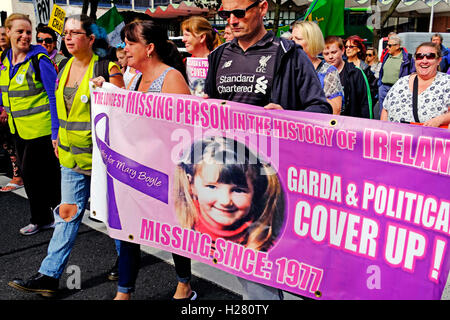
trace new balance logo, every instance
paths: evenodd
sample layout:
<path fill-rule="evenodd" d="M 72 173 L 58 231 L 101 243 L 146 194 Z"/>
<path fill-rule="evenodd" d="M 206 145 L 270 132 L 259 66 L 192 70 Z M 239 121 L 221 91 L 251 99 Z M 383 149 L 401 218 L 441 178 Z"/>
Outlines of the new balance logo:
<path fill-rule="evenodd" d="M 229 68 L 232 64 L 232 62 L 234 61 L 230 60 L 226 62 L 225 62 L 223 66 L 222 65 L 222 69 L 227 68 Z"/>

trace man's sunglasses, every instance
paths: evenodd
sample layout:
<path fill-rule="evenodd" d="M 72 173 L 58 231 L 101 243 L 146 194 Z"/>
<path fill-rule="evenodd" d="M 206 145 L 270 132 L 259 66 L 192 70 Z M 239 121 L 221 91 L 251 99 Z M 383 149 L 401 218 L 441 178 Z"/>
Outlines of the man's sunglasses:
<path fill-rule="evenodd" d="M 415 55 L 415 59 L 418 60 L 422 60 L 426 57 L 429 60 L 436 59 L 437 55 L 434 53 L 427 53 L 425 54 L 421 53 L 416 53 Z"/>
<path fill-rule="evenodd" d="M 366 56 L 371 57 L 374 55 L 372 54 L 368 53 L 370 54 L 366 54 Z"/>
<path fill-rule="evenodd" d="M 388 46 L 389 48 L 393 46 L 397 46 L 399 44 L 387 44 L 387 48 Z"/>
<path fill-rule="evenodd" d="M 52 38 L 37 38 L 37 43 L 53 44 L 52 43 L 54 42 Z"/>
<path fill-rule="evenodd" d="M 246 8 L 244 9 L 237 9 L 229 11 L 227 10 L 219 10 L 217 14 L 224 20 L 229 19 L 232 13 L 236 18 L 244 18 L 246 14 L 246 12 L 252 8 L 257 6 L 260 2 L 261 1 L 255 1 L 255 2 Z"/>

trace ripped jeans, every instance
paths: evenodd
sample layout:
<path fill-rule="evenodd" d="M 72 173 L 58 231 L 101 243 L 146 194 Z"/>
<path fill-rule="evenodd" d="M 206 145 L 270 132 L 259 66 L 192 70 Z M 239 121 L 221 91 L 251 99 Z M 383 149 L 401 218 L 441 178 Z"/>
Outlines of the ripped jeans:
<path fill-rule="evenodd" d="M 48 247 L 47 255 L 42 262 L 39 271 L 42 274 L 59 279 L 64 271 L 76 238 L 90 194 L 90 185 L 91 177 L 74 171 L 71 169 L 61 166 L 61 204 L 54 208 L 55 228 Z M 78 207 L 75 215 L 67 222 L 59 216 L 59 209 L 62 204 L 74 204 Z"/>

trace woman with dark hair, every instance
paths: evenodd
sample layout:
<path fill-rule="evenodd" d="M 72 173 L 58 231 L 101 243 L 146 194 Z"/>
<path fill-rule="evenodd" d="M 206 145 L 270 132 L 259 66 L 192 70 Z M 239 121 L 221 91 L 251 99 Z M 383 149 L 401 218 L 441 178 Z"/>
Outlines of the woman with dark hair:
<path fill-rule="evenodd" d="M 90 194 L 90 186 L 92 162 L 92 143 L 91 120 L 90 91 L 89 83 L 91 79 L 99 76 L 95 70 L 102 70 L 101 63 L 107 68 L 108 75 L 111 83 L 119 87 L 124 86 L 119 67 L 115 64 L 106 60 L 101 61 L 96 53 L 105 54 L 104 50 L 99 51 L 96 45 L 100 40 L 105 41 L 106 32 L 96 25 L 92 19 L 84 15 L 70 16 L 65 22 L 64 31 L 64 41 L 69 51 L 73 56 L 61 71 L 56 82 L 57 87 L 55 92 L 58 118 L 60 124 L 55 152 L 61 165 L 61 203 L 54 209 L 55 229 L 49 244 L 47 255 L 42 262 L 38 273 L 34 276 L 27 280 L 15 279 L 9 285 L 22 291 L 39 293 L 44 296 L 52 296 L 57 292 L 59 280 L 64 270 L 75 242 Z"/>
<path fill-rule="evenodd" d="M 381 119 L 393 122 L 404 122 L 408 123 L 412 122 L 423 123 L 424 126 L 431 126 L 436 127 L 448 125 L 450 122 L 450 75 L 437 71 L 442 59 L 442 54 L 439 46 L 431 42 L 425 42 L 418 46 L 415 53 L 415 65 L 416 73 L 401 77 L 392 87 L 388 92 L 384 101 Z M 414 96 L 417 102 L 414 108 Z"/>
<path fill-rule="evenodd" d="M 364 74 L 368 84 L 370 88 L 372 103 L 374 106 L 378 98 L 378 90 L 377 79 L 375 76 L 374 72 L 372 72 L 370 66 L 365 62 L 366 56 L 366 48 L 363 43 L 363 39 L 356 35 L 353 35 L 345 40 L 345 53 L 347 57 L 347 61 L 354 64 L 354 65 L 362 70 Z"/>
<path fill-rule="evenodd" d="M 156 92 L 176 94 L 191 94 L 186 81 L 186 73 L 182 58 L 176 46 L 168 40 L 167 31 L 153 21 L 135 21 L 126 25 L 124 29 L 126 45 L 124 49 L 128 60 L 127 65 L 141 71 L 129 82 L 132 87 L 128 89 L 144 92 Z M 114 300 L 126 300 L 131 298 L 131 294 L 134 290 L 140 262 L 140 245 L 121 240 L 119 256 L 119 270 L 118 291 Z M 191 274 L 190 259 L 174 254 L 175 267 L 178 280 L 178 284 L 174 299 L 196 299 L 196 293 L 191 290 L 190 283 Z"/>

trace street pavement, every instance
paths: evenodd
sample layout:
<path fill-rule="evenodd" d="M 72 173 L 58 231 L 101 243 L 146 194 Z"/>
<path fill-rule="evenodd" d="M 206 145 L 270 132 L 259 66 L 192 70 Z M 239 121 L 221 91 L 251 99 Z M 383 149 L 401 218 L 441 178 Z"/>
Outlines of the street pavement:
<path fill-rule="evenodd" d="M 16 277 L 24 279 L 36 274 L 45 255 L 53 229 L 43 231 L 31 236 L 22 236 L 18 230 L 29 223 L 29 207 L 24 188 L 12 192 L 0 193 L 0 300 L 44 300 L 40 295 L 21 292 L 8 286 L 7 283 Z M 107 279 L 108 270 L 114 265 L 116 254 L 114 241 L 107 234 L 105 225 L 91 220 L 87 209 L 66 269 L 59 282 L 60 292 L 57 298 L 61 300 L 113 300 L 117 287 L 117 282 Z M 177 285 L 171 253 L 141 245 L 142 255 L 142 261 L 136 285 L 136 290 L 132 297 L 135 300 L 170 300 Z M 235 277 L 227 273 L 199 262 L 192 261 L 192 269 L 193 277 L 191 283 L 192 288 L 198 293 L 199 300 L 228 300 L 233 301 L 242 300 L 242 288 Z M 442 300 L 450 300 L 450 276 L 442 296 Z M 299 300 L 300 298 L 289 293 L 285 293 L 285 300 Z M 11 179 L 0 175 L 0 186 L 4 185 Z M 75 276 L 76 273 L 81 275 L 78 288 Z"/>
<path fill-rule="evenodd" d="M 14 278 L 27 278 L 37 273 L 41 262 L 45 255 L 53 229 L 43 231 L 31 236 L 24 236 L 19 233 L 19 229 L 29 223 L 29 206 L 23 188 L 13 192 L 0 193 L 0 300 L 44 300 L 40 295 L 21 292 L 12 288 L 6 284 Z M 108 270 L 112 267 L 117 256 L 114 241 L 106 233 L 106 225 L 88 219 L 89 213 L 85 212 L 83 223 L 80 228 L 77 240 L 70 257 L 67 267 L 60 280 L 59 286 L 61 291 L 57 298 L 63 300 L 113 300 L 117 289 L 117 281 L 111 281 L 107 279 Z M 171 254 L 163 251 L 142 247 L 142 261 L 136 285 L 136 290 L 132 298 L 138 300 L 170 300 L 177 285 Z M 191 283 L 193 289 L 197 291 L 200 300 L 242 300 L 239 284 L 235 278 L 221 271 L 193 261 L 192 266 L 193 277 Z M 78 290 L 75 275 L 78 270 L 81 277 L 81 286 Z M 0 176 L 0 185 L 5 185 L 9 180 L 6 176 Z M 220 282 L 227 283 L 226 287 L 221 285 Z"/>

